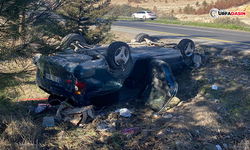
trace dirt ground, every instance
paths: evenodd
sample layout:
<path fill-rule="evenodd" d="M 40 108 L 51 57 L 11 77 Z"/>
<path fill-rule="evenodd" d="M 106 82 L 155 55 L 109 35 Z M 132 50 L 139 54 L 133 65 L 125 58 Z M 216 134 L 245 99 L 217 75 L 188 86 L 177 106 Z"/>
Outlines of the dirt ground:
<path fill-rule="evenodd" d="M 202 56 L 202 65 L 198 68 L 192 68 L 185 70 L 175 77 L 179 86 L 177 95 L 171 102 L 168 107 L 159 114 L 157 114 L 138 100 L 135 100 L 101 109 L 96 111 L 96 119 L 81 126 L 74 126 L 69 123 L 55 121 L 55 126 L 46 128 L 42 127 L 42 118 L 46 116 L 52 116 L 56 114 L 56 109 L 49 109 L 40 114 L 32 113 L 29 108 L 43 102 L 19 102 L 14 105 L 17 110 L 11 114 L 4 115 L 4 109 L 0 108 L 1 116 L 0 121 L 1 132 L 0 149 L 60 149 L 64 150 L 69 149 L 154 149 L 160 150 L 165 149 L 191 149 L 218 150 L 222 149 L 237 150 L 245 150 L 250 149 L 250 119 L 249 115 L 250 111 L 250 59 L 246 56 L 223 53 L 219 50 L 212 48 L 196 46 L 196 52 Z M 113 32 L 115 35 L 114 40 L 129 42 L 136 35 L 120 32 Z M 131 112 L 131 117 L 127 118 L 121 116 L 113 112 L 119 108 L 128 108 Z M 103 122 L 112 126 L 112 130 L 105 132 L 98 130 L 98 125 Z M 179 42 L 173 39 L 159 39 L 163 42 Z M 14 120 L 12 115 L 21 116 L 21 121 Z M 212 89 L 213 84 L 217 86 L 217 90 Z"/>

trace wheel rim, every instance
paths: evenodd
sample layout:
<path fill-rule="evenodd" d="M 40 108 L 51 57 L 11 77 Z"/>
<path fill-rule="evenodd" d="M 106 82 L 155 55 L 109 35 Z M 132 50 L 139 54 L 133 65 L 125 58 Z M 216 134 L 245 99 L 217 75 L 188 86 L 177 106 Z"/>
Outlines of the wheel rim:
<path fill-rule="evenodd" d="M 188 45 L 185 46 L 185 55 L 188 57 L 192 56 L 194 51 L 194 45 L 190 42 L 186 44 Z"/>
<path fill-rule="evenodd" d="M 115 53 L 114 58 L 115 62 L 117 65 L 121 65 L 121 63 L 126 64 L 128 62 L 129 58 L 129 49 L 127 47 L 123 46 L 122 46 L 116 50 Z"/>
<path fill-rule="evenodd" d="M 143 16 L 143 19 L 146 20 L 146 18 L 147 17 Z"/>

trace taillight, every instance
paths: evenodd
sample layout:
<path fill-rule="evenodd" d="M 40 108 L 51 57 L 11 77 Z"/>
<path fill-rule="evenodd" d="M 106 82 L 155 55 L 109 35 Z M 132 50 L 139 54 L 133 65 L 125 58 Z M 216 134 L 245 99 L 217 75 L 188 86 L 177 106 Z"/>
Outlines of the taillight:
<path fill-rule="evenodd" d="M 69 84 L 73 83 L 72 82 L 72 80 L 66 79 L 65 82 Z"/>
<path fill-rule="evenodd" d="M 82 91 L 83 92 L 85 90 L 86 86 L 86 82 L 82 82 L 76 81 L 75 86 L 75 93 L 76 95 L 80 95 Z"/>
<path fill-rule="evenodd" d="M 151 16 L 151 14 L 147 14 L 150 16 Z"/>

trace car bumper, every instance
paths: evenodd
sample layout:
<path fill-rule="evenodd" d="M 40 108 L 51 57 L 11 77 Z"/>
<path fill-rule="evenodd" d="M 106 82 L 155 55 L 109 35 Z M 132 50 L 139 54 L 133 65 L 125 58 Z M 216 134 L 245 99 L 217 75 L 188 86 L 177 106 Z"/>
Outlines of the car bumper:
<path fill-rule="evenodd" d="M 156 19 L 158 17 L 156 16 L 148 16 L 147 19 Z"/>

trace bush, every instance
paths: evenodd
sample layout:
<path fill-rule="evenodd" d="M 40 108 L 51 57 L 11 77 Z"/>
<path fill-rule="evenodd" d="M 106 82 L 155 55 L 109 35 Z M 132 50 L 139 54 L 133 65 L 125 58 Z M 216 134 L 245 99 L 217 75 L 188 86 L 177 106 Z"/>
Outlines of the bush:
<path fill-rule="evenodd" d="M 185 5 L 183 12 L 184 10 L 184 13 L 189 14 L 194 14 L 195 12 L 195 10 L 192 6 L 191 7 L 189 3 L 186 7 Z"/>
<path fill-rule="evenodd" d="M 204 0 L 202 4 L 203 7 L 207 7 L 208 3 Z"/>
<path fill-rule="evenodd" d="M 171 13 L 164 13 L 160 16 L 159 17 L 159 18 L 164 19 L 173 20 L 177 20 L 177 18 Z"/>
<path fill-rule="evenodd" d="M 249 0 L 218 0 L 218 1 L 214 3 L 213 1 L 209 4 L 204 0 L 202 4 L 202 8 L 201 6 L 197 11 L 196 9 L 195 14 L 205 14 L 209 13 L 209 11 L 213 8 L 222 9 L 226 9 L 231 7 L 235 7 L 245 4 L 249 2 Z M 192 14 L 194 12 L 188 11 L 184 11 L 184 13 L 188 14 Z M 196 7 L 198 3 L 197 4 L 198 0 L 196 3 Z"/>
<path fill-rule="evenodd" d="M 195 5 L 198 7 L 199 6 L 200 6 L 199 2 L 197 1 Z"/>
<path fill-rule="evenodd" d="M 231 18 L 227 17 L 225 18 L 216 18 L 214 21 L 214 23 L 227 24 L 234 24 L 240 26 L 246 26 L 246 24 L 242 22 L 241 22 L 239 18 Z"/>

